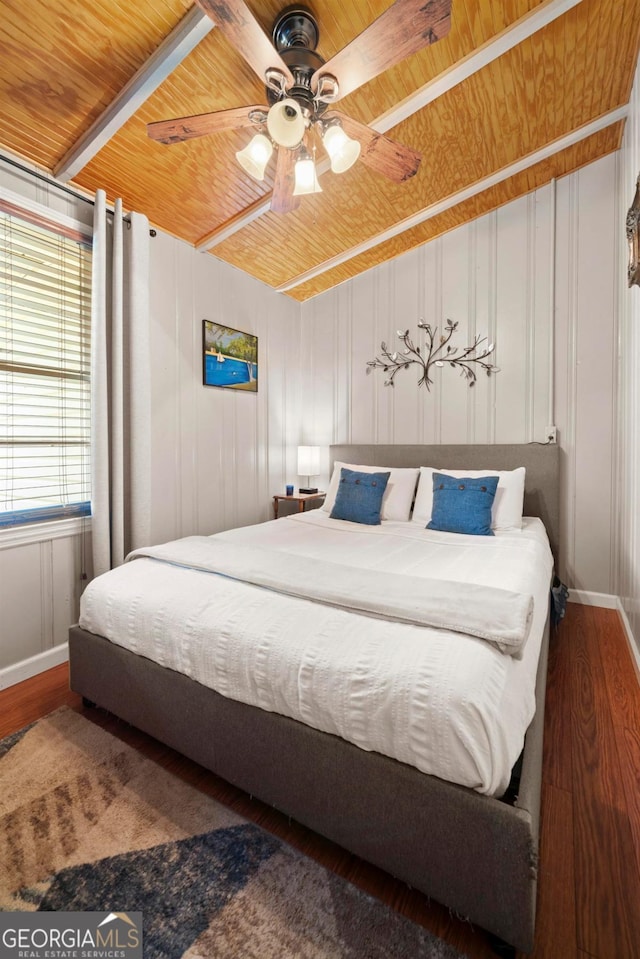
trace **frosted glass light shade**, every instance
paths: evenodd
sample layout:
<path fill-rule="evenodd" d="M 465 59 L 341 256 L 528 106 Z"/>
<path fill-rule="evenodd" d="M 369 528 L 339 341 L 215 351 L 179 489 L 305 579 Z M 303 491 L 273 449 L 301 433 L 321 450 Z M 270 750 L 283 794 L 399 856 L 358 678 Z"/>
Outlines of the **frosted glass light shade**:
<path fill-rule="evenodd" d="M 249 143 L 243 150 L 236 153 L 236 158 L 240 165 L 252 176 L 258 180 L 264 180 L 265 170 L 273 151 L 273 147 L 271 141 L 263 134 L 256 134 Z"/>
<path fill-rule="evenodd" d="M 311 157 L 297 159 L 294 170 L 295 180 L 293 195 L 297 196 L 323 192 L 318 180 L 314 162 Z"/>
<path fill-rule="evenodd" d="M 337 174 L 345 172 L 357 161 L 361 151 L 361 146 L 359 142 L 349 137 L 340 125 L 336 124 L 328 127 L 325 131 L 323 137 L 323 144 L 330 158 L 332 171 Z"/>
<path fill-rule="evenodd" d="M 299 104 L 291 98 L 287 98 L 274 104 L 270 109 L 267 116 L 267 128 L 272 139 L 280 146 L 292 148 L 298 145 L 302 140 L 306 127 L 306 123 Z"/>
<path fill-rule="evenodd" d="M 298 475 L 309 477 L 318 475 L 320 471 L 320 447 L 314 446 L 298 446 Z"/>

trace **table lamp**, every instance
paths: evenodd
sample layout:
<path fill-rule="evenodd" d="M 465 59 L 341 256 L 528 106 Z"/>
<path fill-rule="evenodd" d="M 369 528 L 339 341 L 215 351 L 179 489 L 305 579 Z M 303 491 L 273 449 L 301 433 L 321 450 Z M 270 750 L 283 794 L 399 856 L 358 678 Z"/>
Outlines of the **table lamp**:
<path fill-rule="evenodd" d="M 318 488 L 309 486 L 311 477 L 319 474 L 320 470 L 320 448 L 316 446 L 298 446 L 298 476 L 306 476 L 307 482 L 307 487 L 300 486 L 298 491 L 302 494 L 308 493 L 309 494 L 318 492 Z"/>

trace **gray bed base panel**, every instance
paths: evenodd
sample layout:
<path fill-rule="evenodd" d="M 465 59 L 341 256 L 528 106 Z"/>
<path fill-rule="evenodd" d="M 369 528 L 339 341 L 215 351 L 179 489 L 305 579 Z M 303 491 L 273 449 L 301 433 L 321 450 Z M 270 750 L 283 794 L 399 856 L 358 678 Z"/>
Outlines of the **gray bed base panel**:
<path fill-rule="evenodd" d="M 518 802 L 515 807 L 430 776 L 379 754 L 364 751 L 344 741 L 290 719 L 230 700 L 194 681 L 75 626 L 70 629 L 70 688 L 284 813 L 400 879 L 526 953 L 532 949 L 535 921 L 544 703 L 549 629 L 547 624 L 538 673 L 536 714 L 527 734 Z"/>

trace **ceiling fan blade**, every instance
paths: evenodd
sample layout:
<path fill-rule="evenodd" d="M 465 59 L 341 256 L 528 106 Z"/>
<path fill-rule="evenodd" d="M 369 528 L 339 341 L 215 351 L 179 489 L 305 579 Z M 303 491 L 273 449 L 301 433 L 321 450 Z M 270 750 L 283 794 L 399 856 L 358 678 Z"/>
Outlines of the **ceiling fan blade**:
<path fill-rule="evenodd" d="M 271 210 L 276 213 L 284 214 L 294 210 L 300 205 L 300 196 L 293 196 L 294 182 L 294 170 L 296 159 L 296 151 L 280 147 L 277 152 L 276 170 L 271 201 Z"/>
<path fill-rule="evenodd" d="M 347 135 L 359 141 L 361 146 L 360 160 L 375 171 L 398 183 L 403 182 L 416 174 L 421 161 L 421 153 L 412 148 L 399 143 L 377 132 L 370 127 L 338 111 L 333 111 L 324 117 L 328 120 L 334 117 L 339 118 Z"/>
<path fill-rule="evenodd" d="M 195 0 L 201 9 L 208 15 L 264 83 L 266 72 L 269 68 L 275 68 L 281 71 L 287 79 L 287 87 L 294 83 L 294 78 L 286 64 L 271 42 L 269 38 L 243 0 Z"/>
<path fill-rule="evenodd" d="M 389 8 L 358 36 L 314 73 L 311 79 L 311 87 L 315 92 L 321 74 L 328 74 L 338 79 L 339 91 L 336 100 L 340 99 L 410 55 L 442 38 L 449 32 L 451 21 L 451 0 L 396 0 Z"/>
<path fill-rule="evenodd" d="M 249 128 L 257 125 L 249 116 L 254 111 L 258 111 L 266 115 L 269 108 L 263 105 L 252 105 L 199 115 L 154 122 L 147 124 L 147 132 L 149 137 L 161 143 L 170 144 L 232 129 Z"/>

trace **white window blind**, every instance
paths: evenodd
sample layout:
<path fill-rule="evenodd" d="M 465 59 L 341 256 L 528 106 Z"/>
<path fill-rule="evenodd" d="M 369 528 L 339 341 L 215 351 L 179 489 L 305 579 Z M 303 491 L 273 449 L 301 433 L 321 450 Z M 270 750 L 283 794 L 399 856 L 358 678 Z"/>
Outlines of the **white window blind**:
<path fill-rule="evenodd" d="M 0 200 L 0 527 L 90 513 L 90 322 L 91 300 L 91 241 L 81 234 Z"/>

